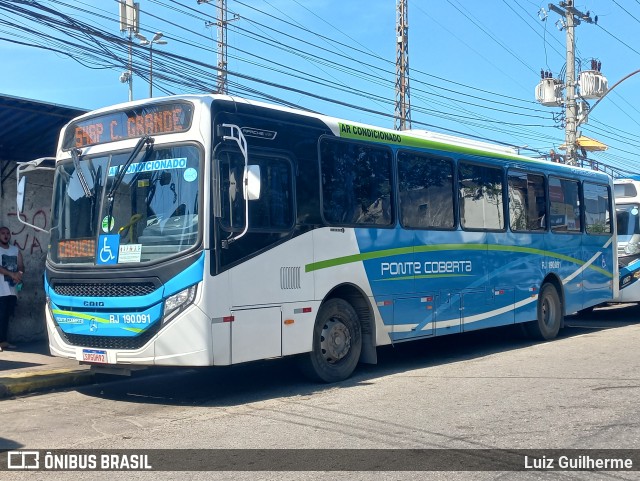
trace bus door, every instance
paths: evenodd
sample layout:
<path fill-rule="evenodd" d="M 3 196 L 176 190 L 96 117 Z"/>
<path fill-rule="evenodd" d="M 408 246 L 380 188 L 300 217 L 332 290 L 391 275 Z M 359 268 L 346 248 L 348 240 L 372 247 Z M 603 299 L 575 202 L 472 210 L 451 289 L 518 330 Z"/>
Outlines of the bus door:
<path fill-rule="evenodd" d="M 584 221 L 586 234 L 583 238 L 583 260 L 592 266 L 583 272 L 583 278 L 584 300 L 583 307 L 589 307 L 596 303 L 611 300 L 612 295 L 611 275 L 606 274 L 615 272 L 614 260 L 617 247 L 611 239 L 613 235 L 613 220 L 609 189 L 607 185 L 583 182 L 584 209 L 585 215 Z M 594 258 L 598 252 L 602 253 Z M 608 247 L 604 246 L 609 242 Z M 618 282 L 617 278 L 613 281 Z"/>

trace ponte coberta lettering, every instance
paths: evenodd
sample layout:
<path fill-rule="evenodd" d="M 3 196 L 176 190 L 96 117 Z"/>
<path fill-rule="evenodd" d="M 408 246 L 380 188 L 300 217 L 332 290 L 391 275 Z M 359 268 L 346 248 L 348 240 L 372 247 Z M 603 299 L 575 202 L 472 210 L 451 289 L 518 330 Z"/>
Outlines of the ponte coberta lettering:
<path fill-rule="evenodd" d="M 467 274 L 472 272 L 473 268 L 472 262 L 468 260 L 436 261 L 429 260 L 422 262 L 413 261 L 403 262 L 381 262 L 380 267 L 381 276 L 401 276 L 412 275 L 435 274 Z"/>

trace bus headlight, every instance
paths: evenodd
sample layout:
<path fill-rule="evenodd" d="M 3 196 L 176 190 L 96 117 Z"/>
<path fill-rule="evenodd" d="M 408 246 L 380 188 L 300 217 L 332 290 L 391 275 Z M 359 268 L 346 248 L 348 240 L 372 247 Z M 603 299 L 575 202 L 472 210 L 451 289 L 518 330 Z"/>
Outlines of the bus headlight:
<path fill-rule="evenodd" d="M 163 323 L 167 323 L 180 312 L 190 305 L 194 301 L 196 293 L 196 286 L 194 285 L 171 296 L 165 300 L 164 316 Z"/>

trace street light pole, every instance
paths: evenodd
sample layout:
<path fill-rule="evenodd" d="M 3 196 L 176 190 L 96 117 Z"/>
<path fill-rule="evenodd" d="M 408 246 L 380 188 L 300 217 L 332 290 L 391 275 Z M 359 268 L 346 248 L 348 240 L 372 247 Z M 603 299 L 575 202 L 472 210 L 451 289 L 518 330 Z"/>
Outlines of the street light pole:
<path fill-rule="evenodd" d="M 133 99 L 133 91 L 132 82 L 133 78 L 132 69 L 132 30 L 129 30 L 128 54 L 128 62 L 129 67 L 127 79 L 128 85 L 128 99 L 130 103 Z"/>
<path fill-rule="evenodd" d="M 153 68 L 152 63 L 153 41 L 149 42 L 149 50 L 150 54 L 149 69 L 150 72 L 149 77 L 149 98 L 153 97 L 152 89 L 153 83 Z"/>
<path fill-rule="evenodd" d="M 149 98 L 153 97 L 152 89 L 153 87 L 153 62 L 152 58 L 153 52 L 153 44 L 164 45 L 168 42 L 160 39 L 164 36 L 162 32 L 157 32 L 151 40 L 148 40 L 145 36 L 140 34 L 136 34 L 136 36 L 140 41 L 140 45 L 144 46 L 149 45 L 149 51 L 150 55 L 149 60 Z"/>

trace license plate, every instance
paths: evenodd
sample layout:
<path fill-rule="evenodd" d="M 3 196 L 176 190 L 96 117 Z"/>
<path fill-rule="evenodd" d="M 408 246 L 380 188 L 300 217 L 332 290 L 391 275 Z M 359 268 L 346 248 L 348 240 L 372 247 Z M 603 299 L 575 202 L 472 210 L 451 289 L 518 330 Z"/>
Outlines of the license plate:
<path fill-rule="evenodd" d="M 101 350 L 83 349 L 82 354 L 82 359 L 84 362 L 99 363 L 107 363 L 107 353 L 105 350 Z"/>

